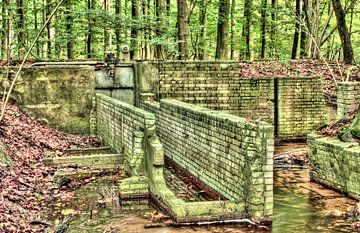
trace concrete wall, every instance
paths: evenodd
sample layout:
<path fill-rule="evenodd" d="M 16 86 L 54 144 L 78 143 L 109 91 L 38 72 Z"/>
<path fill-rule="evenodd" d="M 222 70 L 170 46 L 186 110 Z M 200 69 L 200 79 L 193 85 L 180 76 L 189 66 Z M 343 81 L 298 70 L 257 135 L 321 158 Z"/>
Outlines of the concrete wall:
<path fill-rule="evenodd" d="M 134 105 L 135 98 L 135 90 L 134 71 L 133 64 L 129 63 L 121 63 L 113 66 L 101 69 L 100 69 L 95 72 L 96 80 L 96 93 L 103 94 L 114 98 L 126 103 Z"/>
<path fill-rule="evenodd" d="M 349 113 L 355 111 L 359 107 L 360 99 L 360 82 L 339 82 L 338 84 L 337 97 L 337 118 L 340 119 Z"/>
<path fill-rule="evenodd" d="M 136 104 L 140 104 L 140 93 L 154 93 L 156 100 L 170 98 L 217 110 L 225 111 L 238 116 L 264 121 L 277 125 L 276 132 L 279 137 L 288 138 L 304 137 L 322 124 L 322 117 L 325 113 L 325 102 L 322 93 L 322 87 L 320 78 L 310 77 L 277 78 L 273 77 L 265 78 L 245 78 L 241 76 L 242 63 L 214 61 L 208 62 L 185 62 L 175 61 L 173 62 L 147 63 L 139 63 L 135 65 L 136 75 L 136 81 L 138 92 Z"/>
<path fill-rule="evenodd" d="M 310 165 L 312 170 L 311 175 L 312 179 L 320 183 L 324 184 L 340 191 L 360 200 L 360 148 L 359 143 L 355 143 L 343 142 L 336 138 L 321 137 L 321 136 L 314 134 L 308 135 Z"/>
<path fill-rule="evenodd" d="M 75 134 L 88 135 L 90 128 L 90 114 L 92 106 L 92 98 L 95 93 L 95 82 L 94 69 L 82 67 L 70 68 L 61 67 L 57 68 L 25 68 L 23 69 L 12 93 L 11 101 L 14 102 L 30 116 L 48 125 L 53 128 L 66 132 Z M 1 68 L 0 73 L 1 81 L 3 84 L 0 91 L 2 96 L 4 92 L 4 85 L 8 90 L 10 82 L 15 75 L 16 69 L 10 69 L 10 77 L 6 80 L 6 70 Z"/>
<path fill-rule="evenodd" d="M 273 126 L 264 122 L 254 122 L 248 121 L 243 118 L 174 100 L 164 100 L 158 104 L 150 102 L 144 102 L 143 106 L 146 110 L 155 112 L 157 119 L 157 132 L 164 149 L 165 155 L 231 201 L 243 203 L 248 214 L 264 216 L 271 215 L 272 211 L 273 196 L 272 179 L 274 140 Z"/>

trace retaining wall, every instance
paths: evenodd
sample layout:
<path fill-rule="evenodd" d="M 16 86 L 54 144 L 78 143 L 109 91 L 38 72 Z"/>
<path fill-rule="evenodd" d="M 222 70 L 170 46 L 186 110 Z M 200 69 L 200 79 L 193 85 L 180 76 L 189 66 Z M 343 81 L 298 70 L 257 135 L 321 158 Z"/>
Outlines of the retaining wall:
<path fill-rule="evenodd" d="M 124 164 L 127 171 L 133 175 L 144 174 L 144 151 L 142 146 L 145 130 L 155 126 L 155 116 L 152 114 L 128 104 L 102 94 L 96 94 L 96 127 L 97 137 L 105 144 L 112 147 L 116 152 L 122 154 L 124 157 Z"/>
<path fill-rule="evenodd" d="M 339 82 L 338 84 L 337 97 L 337 118 L 340 119 L 349 113 L 355 111 L 359 107 L 360 99 L 360 82 Z"/>
<path fill-rule="evenodd" d="M 72 68 L 66 67 L 52 68 L 24 68 L 21 72 L 13 91 L 11 101 L 15 103 L 30 116 L 55 129 L 69 133 L 75 134 L 88 135 L 90 128 L 90 114 L 92 106 L 92 98 L 95 93 L 95 82 L 94 69 L 81 67 Z M 17 70 L 11 67 L 8 78 L 6 69 L 0 69 L 0 80 L 1 84 L 0 91 L 2 97 L 4 89 L 8 90 L 12 79 L 13 79 Z"/>
<path fill-rule="evenodd" d="M 125 154 L 125 160 L 131 161 L 136 157 L 138 167 L 133 168 L 130 161 L 127 169 L 132 175 L 132 179 L 147 180 L 151 196 L 176 222 L 191 222 L 220 220 L 249 217 L 270 217 L 272 213 L 272 157 L 271 159 L 273 146 L 266 147 L 265 144 L 273 144 L 272 133 L 271 134 L 272 127 L 265 123 L 251 124 L 248 129 L 243 130 L 248 132 L 250 128 L 259 128 L 260 134 L 247 142 L 243 142 L 248 146 L 249 152 L 238 160 L 239 164 L 234 164 L 235 168 L 242 169 L 247 172 L 249 172 L 249 176 L 245 178 L 247 186 L 240 189 L 229 184 L 227 185 L 228 189 L 223 189 L 225 194 L 231 194 L 230 189 L 241 191 L 247 195 L 243 197 L 228 196 L 232 200 L 216 201 L 187 202 L 177 197 L 166 185 L 163 172 L 164 166 L 164 152 L 163 147 L 158 138 L 156 133 L 155 120 L 155 114 L 142 110 L 104 95 L 98 94 L 95 101 L 96 105 L 96 129 L 98 136 L 105 143 L 112 146 L 116 151 Z M 217 173 L 219 186 L 226 186 L 225 178 Z M 242 170 L 239 170 L 233 179 L 243 179 Z M 257 152 L 250 150 L 250 145 L 257 145 L 258 150 Z M 231 126 L 233 121 L 229 119 L 221 124 Z M 134 137 L 135 132 L 142 132 L 142 138 Z M 129 151 L 142 151 L 134 157 Z M 248 162 L 241 163 L 240 159 L 244 159 L 247 155 L 249 158 Z M 231 163 L 231 159 L 223 159 L 224 164 Z M 124 125 L 130 123 L 127 121 L 131 121 L 129 126 Z M 233 167 L 231 172 L 236 172 Z M 245 122 L 238 122 L 240 125 Z M 252 169 L 249 165 L 254 165 Z"/>
<path fill-rule="evenodd" d="M 230 201 L 241 203 L 244 207 L 244 212 L 251 215 L 262 216 L 268 216 L 272 215 L 273 193 L 273 176 L 272 172 L 273 166 L 274 135 L 273 126 L 264 122 L 254 122 L 248 121 L 243 118 L 174 100 L 163 100 L 159 104 L 151 102 L 144 102 L 143 106 L 146 110 L 154 112 L 156 116 L 157 132 L 164 147 L 165 155 L 225 197 Z"/>
<path fill-rule="evenodd" d="M 311 170 L 311 178 L 316 181 L 338 190 L 360 200 L 360 148 L 359 143 L 355 143 L 343 142 L 336 138 L 322 137 L 316 134 L 310 134 L 308 137 L 309 151 L 309 155 Z"/>
<path fill-rule="evenodd" d="M 243 66 L 241 63 L 216 61 L 206 62 L 189 62 L 174 61 L 170 62 L 148 63 L 139 63 L 135 65 L 136 73 L 136 85 L 138 90 L 137 105 L 141 102 L 141 93 L 154 93 L 157 101 L 164 98 L 170 98 L 212 109 L 224 111 L 242 117 L 265 121 L 275 125 L 275 133 L 281 138 L 291 138 L 304 137 L 322 124 L 325 113 L 325 101 L 322 92 L 321 78 L 317 77 L 293 77 L 289 78 L 263 77 L 245 78 L 241 76 L 241 70 Z"/>

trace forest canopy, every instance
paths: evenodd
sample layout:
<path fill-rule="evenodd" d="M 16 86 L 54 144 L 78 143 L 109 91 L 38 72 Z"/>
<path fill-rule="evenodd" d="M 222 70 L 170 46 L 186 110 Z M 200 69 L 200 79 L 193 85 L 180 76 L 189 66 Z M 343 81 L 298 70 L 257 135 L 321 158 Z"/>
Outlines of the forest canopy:
<path fill-rule="evenodd" d="M 136 60 L 172 59 L 209 60 L 217 59 L 226 60 L 282 60 L 304 58 L 308 58 L 359 63 L 360 55 L 360 8 L 357 0 L 263 0 L 259 1 L 249 0 L 80 0 L 2 0 L 0 7 L 0 35 L 1 40 L 0 59 L 4 62 L 21 60 L 48 17 L 58 4 L 62 2 L 31 51 L 29 60 L 50 61 L 72 59 L 103 59 L 106 52 L 120 53 L 121 45 L 126 44 L 130 45 L 131 59 Z"/>

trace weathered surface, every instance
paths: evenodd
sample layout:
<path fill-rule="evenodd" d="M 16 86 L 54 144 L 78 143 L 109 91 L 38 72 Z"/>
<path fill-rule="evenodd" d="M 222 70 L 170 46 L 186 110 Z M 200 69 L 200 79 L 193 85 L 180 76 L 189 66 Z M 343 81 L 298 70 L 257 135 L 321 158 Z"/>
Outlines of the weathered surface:
<path fill-rule="evenodd" d="M 144 134 L 147 124 L 155 124 L 155 119 L 154 115 L 143 110 L 115 99 L 101 94 L 97 94 L 96 99 L 97 135 L 105 145 L 109 145 L 118 153 L 124 154 L 125 162 L 125 167 L 127 171 L 133 175 L 137 175 L 144 174 L 144 152 L 142 146 Z"/>
<path fill-rule="evenodd" d="M 258 216 L 268 216 L 272 214 L 272 178 L 274 141 L 273 137 L 274 133 L 271 125 L 264 122 L 250 123 L 243 118 L 174 100 L 161 100 L 160 106 L 150 102 L 144 102 L 144 108 L 155 113 L 157 117 L 157 131 L 165 151 L 165 155 L 196 177 L 231 201 L 242 203 L 245 213 Z"/>
<path fill-rule="evenodd" d="M 70 165 L 72 166 L 81 167 L 88 167 L 100 169 L 115 169 L 120 167 L 122 163 L 122 159 L 120 154 L 104 154 L 100 155 L 88 155 L 72 156 L 68 157 L 48 158 L 44 159 L 44 163 L 50 165 L 62 167 L 66 167 Z"/>
<path fill-rule="evenodd" d="M 298 77 L 296 78 L 286 78 L 278 79 L 278 96 L 277 94 L 278 101 L 278 136 L 284 138 L 291 138 L 302 137 L 313 131 L 323 124 L 325 117 L 325 100 L 322 91 L 322 86 L 320 78 L 316 78 L 312 77 L 308 78 L 304 77 Z"/>
<path fill-rule="evenodd" d="M 277 135 L 282 138 L 289 138 L 304 137 L 318 127 L 323 121 L 322 117 L 325 113 L 325 100 L 322 93 L 321 79 L 316 77 L 307 78 L 295 76 L 291 78 L 283 77 L 257 77 L 251 78 L 242 76 L 243 64 L 235 62 L 185 62 L 173 61 L 175 62 L 143 63 L 135 65 L 136 70 L 138 94 L 136 104 L 141 104 L 141 93 L 154 93 L 156 100 L 167 98 L 179 100 L 215 110 L 225 111 L 238 116 L 265 121 L 278 126 Z M 305 125 L 300 125 L 305 118 Z"/>
<path fill-rule="evenodd" d="M 249 158 L 248 165 L 254 160 L 254 171 L 247 167 L 250 175 L 248 181 L 249 187 L 246 189 L 249 194 L 246 198 L 221 201 L 186 202 L 180 199 L 167 187 L 164 175 L 164 154 L 163 147 L 158 138 L 156 133 L 155 118 L 154 114 L 134 107 L 103 95 L 97 95 L 96 101 L 97 117 L 97 132 L 99 137 L 116 151 L 122 151 L 125 156 L 125 163 L 127 171 L 132 174 L 131 178 L 126 180 L 119 187 L 123 195 L 136 196 L 135 194 L 143 195 L 148 187 L 152 198 L 177 222 L 187 222 L 241 218 L 248 215 L 259 217 L 271 216 L 272 212 L 272 159 L 265 156 L 272 156 L 272 148 L 263 147 L 263 143 L 273 143 L 272 132 L 267 132 L 273 128 L 265 123 L 250 124 L 253 128 L 258 127 L 260 134 L 256 141 L 255 134 L 253 140 L 249 138 L 245 144 L 257 144 L 259 151 L 249 151 L 247 155 Z M 226 178 L 219 176 L 219 179 L 224 179 L 218 183 L 224 185 Z M 145 178 L 149 182 L 147 187 L 143 182 Z M 224 164 L 230 163 L 231 159 L 228 159 Z M 238 173 L 239 179 L 243 174 Z M 256 152 L 262 153 L 260 157 Z M 256 169 L 262 169 L 259 173 Z M 233 190 L 237 187 L 231 187 Z M 266 139 L 269 135 L 270 139 Z M 262 159 L 256 159 L 258 157 Z"/>
<path fill-rule="evenodd" d="M 349 142 L 343 142 L 336 138 L 332 138 L 322 137 L 316 134 L 312 134 L 308 136 L 310 165 L 312 170 L 311 177 L 316 181 L 331 187 L 347 194 L 355 198 L 360 199 L 360 148 L 359 143 Z"/>
<path fill-rule="evenodd" d="M 55 129 L 74 134 L 89 135 L 90 128 L 89 123 L 90 112 L 92 106 L 91 101 L 95 91 L 95 78 L 93 68 L 78 67 L 74 68 L 53 67 L 51 68 L 24 68 L 21 72 L 20 76 L 12 93 L 12 100 L 26 112 L 29 116 L 42 122 Z M 3 82 L 0 92 L 4 94 L 4 85 L 8 90 L 10 81 L 4 82 L 6 71 L 0 70 L 1 83 Z M 15 69 L 10 72 L 12 79 L 16 71 Z"/>
<path fill-rule="evenodd" d="M 337 98 L 337 118 L 340 119 L 342 118 L 349 113 L 356 111 L 359 106 L 360 100 L 360 82 L 340 82 L 338 83 Z"/>

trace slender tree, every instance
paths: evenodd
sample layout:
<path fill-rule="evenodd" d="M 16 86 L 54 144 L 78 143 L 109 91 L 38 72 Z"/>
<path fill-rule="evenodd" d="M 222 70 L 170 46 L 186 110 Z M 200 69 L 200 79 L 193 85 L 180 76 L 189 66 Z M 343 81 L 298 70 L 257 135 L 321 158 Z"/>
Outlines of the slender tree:
<path fill-rule="evenodd" d="M 277 18 L 277 12 L 278 0 L 271 0 L 271 20 L 270 39 L 270 49 L 272 57 L 277 57 L 276 39 L 277 33 L 277 28 L 276 24 Z"/>
<path fill-rule="evenodd" d="M 301 28 L 300 41 L 300 57 L 303 58 L 307 57 L 308 53 L 307 51 L 308 41 L 308 35 L 307 28 L 306 24 L 302 24 Z M 303 0 L 302 5 L 301 18 L 302 20 L 305 16 L 306 18 L 306 13 L 308 4 L 307 1 L 309 0 Z"/>
<path fill-rule="evenodd" d="M 86 50 L 87 58 L 91 58 L 93 57 L 92 48 L 92 42 L 94 33 L 94 29 L 93 28 L 95 24 L 95 19 L 93 16 L 94 4 L 94 0 L 87 0 L 88 12 L 88 17 L 87 15 L 88 21 L 88 29 L 86 43 Z"/>
<path fill-rule="evenodd" d="M 108 26 L 106 25 L 105 24 L 104 31 L 104 54 L 105 54 L 110 51 L 110 31 Z M 104 0 L 103 4 L 104 6 L 104 12 L 105 18 L 107 18 L 109 17 L 110 1 L 108 0 Z"/>
<path fill-rule="evenodd" d="M 199 37 L 198 52 L 198 59 L 201 60 L 205 60 L 207 55 L 206 54 L 205 44 L 206 42 L 207 22 L 207 14 L 206 16 L 207 11 L 207 7 L 210 2 L 210 0 L 207 1 L 207 2 L 204 0 L 200 0 L 199 5 L 199 23 L 201 28 Z"/>
<path fill-rule="evenodd" d="M 178 50 L 179 54 L 178 58 L 181 60 L 186 60 L 189 58 L 188 43 L 188 21 L 187 23 L 188 15 L 188 11 L 187 0 L 177 0 L 178 12 L 177 17 L 178 33 L 177 31 L 178 45 Z"/>
<path fill-rule="evenodd" d="M 295 15 L 295 28 L 293 42 L 292 50 L 291 59 L 296 59 L 298 46 L 300 33 L 300 24 L 301 8 L 301 4 L 300 0 L 296 0 Z"/>
<path fill-rule="evenodd" d="M 218 59 L 224 60 L 228 59 L 228 34 L 229 22 L 230 4 L 230 0 L 219 0 L 218 20 L 217 33 L 217 42 L 215 58 Z"/>
<path fill-rule="evenodd" d="M 121 23 L 122 13 L 121 15 L 122 9 L 121 0 L 115 0 L 115 17 L 116 23 L 115 31 L 116 49 L 116 53 L 118 58 L 120 56 L 121 48 L 121 27 L 122 27 Z M 87 0 L 89 1 L 91 0 Z"/>
<path fill-rule="evenodd" d="M 354 55 L 350 36 L 346 22 L 345 13 L 341 4 L 340 0 L 332 0 L 332 3 L 334 11 L 336 16 L 337 22 L 337 26 L 343 50 L 343 55 L 344 63 L 348 64 L 352 64 L 354 59 Z"/>
<path fill-rule="evenodd" d="M 139 50 L 138 52 L 139 40 L 140 32 L 138 28 L 138 22 L 140 14 L 140 9 L 139 0 L 131 0 L 131 12 L 132 20 L 130 38 L 131 36 L 131 46 L 130 55 L 131 59 L 135 59 L 133 60 L 139 59 Z"/>
<path fill-rule="evenodd" d="M 17 21 L 18 39 L 18 44 L 19 48 L 18 53 L 18 59 L 21 60 L 25 54 L 25 45 L 26 41 L 25 36 L 25 21 L 24 4 L 23 0 L 16 0 L 17 6 L 17 14 L 18 18 Z"/>
<path fill-rule="evenodd" d="M 252 56 L 251 43 L 251 39 L 252 35 L 251 34 L 252 16 L 252 12 L 253 0 L 245 0 L 244 5 L 244 20 L 242 36 L 243 40 L 245 43 L 245 47 L 241 54 L 244 60 L 251 60 Z"/>
<path fill-rule="evenodd" d="M 266 40 L 266 28 L 267 4 L 267 0 L 262 0 L 261 3 L 261 38 L 261 45 L 260 58 L 263 59 L 265 58 Z"/>
<path fill-rule="evenodd" d="M 74 51 L 73 32 L 73 25 L 72 6 L 72 1 L 70 0 L 65 0 L 64 5 L 65 3 L 66 11 L 66 20 L 65 18 L 66 24 L 67 42 L 67 55 L 68 59 L 73 59 L 74 57 Z"/>
<path fill-rule="evenodd" d="M 156 30 L 156 34 L 157 38 L 161 38 L 162 39 L 165 33 L 165 26 L 168 25 L 169 16 L 170 8 L 168 10 L 168 6 L 169 6 L 165 0 L 155 0 L 157 25 Z M 156 44 L 156 48 L 155 55 L 156 59 L 164 59 L 164 48 L 163 43 L 158 43 Z"/>
<path fill-rule="evenodd" d="M 231 2 L 230 17 L 231 32 L 230 37 L 230 59 L 233 60 L 234 60 L 235 50 L 235 43 L 234 39 L 235 33 L 235 12 L 236 0 L 232 0 Z"/>

